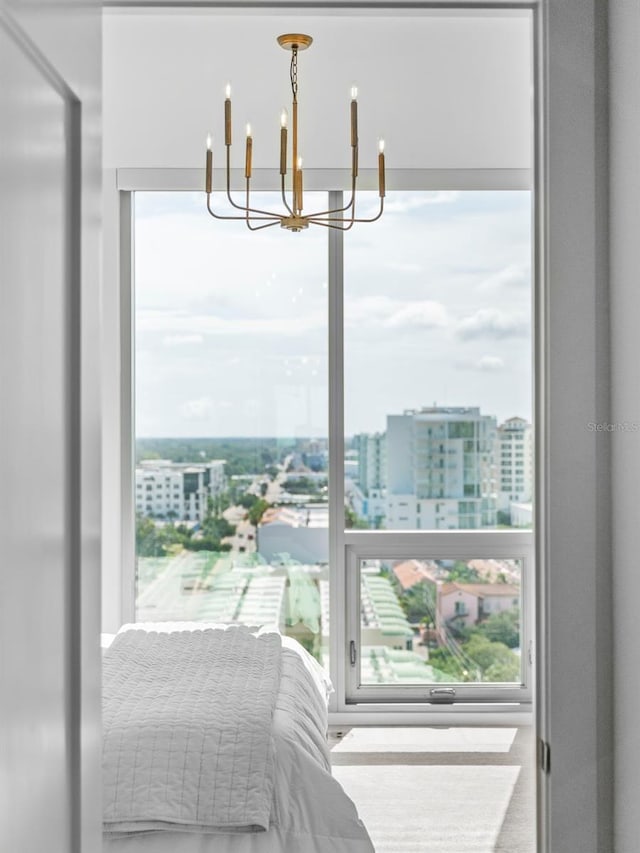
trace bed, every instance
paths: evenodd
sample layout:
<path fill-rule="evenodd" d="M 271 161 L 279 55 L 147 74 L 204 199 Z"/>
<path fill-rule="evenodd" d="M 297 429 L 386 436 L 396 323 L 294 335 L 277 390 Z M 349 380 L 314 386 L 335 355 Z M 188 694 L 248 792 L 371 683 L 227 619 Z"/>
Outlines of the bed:
<path fill-rule="evenodd" d="M 298 643 L 271 630 L 197 623 L 162 623 L 124 625 L 103 657 L 103 705 L 104 853 L 373 853 L 374 848 L 351 800 L 331 775 L 327 739 L 327 701 L 331 685 L 320 666 Z"/>

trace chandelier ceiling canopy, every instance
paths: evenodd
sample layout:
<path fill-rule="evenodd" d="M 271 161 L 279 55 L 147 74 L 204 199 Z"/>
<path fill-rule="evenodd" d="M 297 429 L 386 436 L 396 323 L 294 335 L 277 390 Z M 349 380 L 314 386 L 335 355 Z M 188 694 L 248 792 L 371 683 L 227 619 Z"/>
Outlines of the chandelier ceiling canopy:
<path fill-rule="evenodd" d="M 234 215 L 224 215 L 214 212 L 211 205 L 213 189 L 213 156 L 211 136 L 207 138 L 205 189 L 207 197 L 207 211 L 217 220 L 244 220 L 249 230 L 258 230 L 277 225 L 297 233 L 312 224 L 347 231 L 357 222 L 373 222 L 380 218 L 384 208 L 385 186 L 385 167 L 384 140 L 378 140 L 378 183 L 379 209 L 376 215 L 370 218 L 356 218 L 356 185 L 358 174 L 358 117 L 357 88 L 352 86 L 350 107 L 351 129 L 351 184 L 350 199 L 344 207 L 305 214 L 303 206 L 303 164 L 298 145 L 298 52 L 309 48 L 313 40 L 311 36 L 303 34 L 283 34 L 276 39 L 282 48 L 291 51 L 290 77 L 292 93 L 291 124 L 291 168 L 288 167 L 288 130 L 289 118 L 286 110 L 282 111 L 280 122 L 280 167 L 281 191 L 283 207 L 280 212 L 264 210 L 252 207 L 250 201 L 250 184 L 252 173 L 253 140 L 250 124 L 246 129 L 245 158 L 245 179 L 246 183 L 244 204 L 240 204 L 232 198 L 230 183 L 230 170 L 232 133 L 230 85 L 226 87 L 224 106 L 225 147 L 226 151 L 226 196 L 229 203 L 241 213 Z"/>

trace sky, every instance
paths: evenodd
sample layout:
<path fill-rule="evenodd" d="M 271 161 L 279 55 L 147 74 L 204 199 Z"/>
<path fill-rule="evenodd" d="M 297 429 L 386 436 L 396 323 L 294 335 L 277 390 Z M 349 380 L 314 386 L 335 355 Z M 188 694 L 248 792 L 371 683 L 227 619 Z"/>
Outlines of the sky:
<path fill-rule="evenodd" d="M 136 433 L 139 437 L 327 436 L 328 286 L 327 229 L 317 227 L 295 234 L 276 227 L 252 233 L 240 222 L 216 222 L 207 214 L 202 193 L 137 193 L 135 203 L 135 319 Z M 427 406 L 476 406 L 501 422 L 511 416 L 531 417 L 532 378 L 531 373 L 531 195 L 528 191 L 389 192 L 381 221 L 357 225 L 344 235 L 345 434 L 384 431 L 387 415 Z M 326 195 L 305 193 L 305 210 L 326 208 Z M 363 194 L 360 216 L 377 204 L 377 193 Z M 275 197 L 256 195 L 256 204 L 274 206 Z"/>

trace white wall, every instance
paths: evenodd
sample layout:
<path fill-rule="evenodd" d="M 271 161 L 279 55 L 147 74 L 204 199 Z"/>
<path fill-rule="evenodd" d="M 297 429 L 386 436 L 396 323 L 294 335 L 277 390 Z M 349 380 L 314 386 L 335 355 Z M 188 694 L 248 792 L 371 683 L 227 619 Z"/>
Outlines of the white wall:
<path fill-rule="evenodd" d="M 99 365 L 100 223 L 100 115 L 101 17 L 98 3 L 0 2 L 0 223 L 0 480 L 3 489 L 0 522 L 2 593 L 0 600 L 0 848 L 17 853 L 98 851 L 101 843 L 100 606 L 100 383 Z"/>
<path fill-rule="evenodd" d="M 529 168 L 531 156 L 531 111 L 530 30 L 528 16 L 408 17 L 293 16 L 289 14 L 224 16 L 209 10 L 182 12 L 106 13 L 104 20 L 104 163 L 106 167 L 202 167 L 206 134 L 213 132 L 215 163 L 220 165 L 223 154 L 223 104 L 225 83 L 232 82 L 235 164 L 243 165 L 245 124 L 253 124 L 255 168 L 278 168 L 279 118 L 283 105 L 290 109 L 289 54 L 276 45 L 277 34 L 305 31 L 315 38 L 311 48 L 299 54 L 300 150 L 307 168 L 350 168 L 349 104 L 351 84 L 358 84 L 361 167 L 375 167 L 379 135 L 387 141 L 387 168 Z"/>

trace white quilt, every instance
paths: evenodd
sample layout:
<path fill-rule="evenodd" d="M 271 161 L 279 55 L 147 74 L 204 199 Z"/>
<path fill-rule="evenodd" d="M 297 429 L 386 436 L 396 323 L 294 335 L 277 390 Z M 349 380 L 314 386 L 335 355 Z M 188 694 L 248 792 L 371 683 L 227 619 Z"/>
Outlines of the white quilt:
<path fill-rule="evenodd" d="M 256 633 L 243 626 L 172 632 L 129 630 L 118 634 L 104 658 L 103 759 L 104 806 L 104 831 L 115 835 L 176 827 L 189 832 L 240 832 L 265 830 L 269 828 L 274 780 L 272 722 L 280 681 L 281 639 L 278 633 Z"/>
<path fill-rule="evenodd" d="M 329 753 L 326 739 L 327 721 L 327 698 L 331 687 L 325 673 L 313 658 L 295 641 L 282 637 L 281 677 L 273 719 L 273 738 L 275 753 L 275 770 L 268 832 L 247 833 L 186 833 L 172 829 L 160 832 L 137 833 L 126 837 L 105 836 L 103 853 L 374 853 L 374 848 L 352 802 L 330 772 Z M 161 630 L 176 629 L 168 623 Z M 198 628 L 197 623 L 190 623 L 189 627 Z"/>

